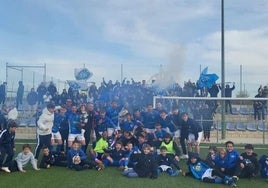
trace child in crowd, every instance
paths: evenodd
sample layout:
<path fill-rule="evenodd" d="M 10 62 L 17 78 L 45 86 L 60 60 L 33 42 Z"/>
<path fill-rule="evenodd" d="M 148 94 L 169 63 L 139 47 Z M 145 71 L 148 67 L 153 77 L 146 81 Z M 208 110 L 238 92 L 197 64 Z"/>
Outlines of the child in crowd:
<path fill-rule="evenodd" d="M 161 146 L 160 151 L 160 153 L 157 157 L 157 165 L 158 163 L 157 173 L 160 174 L 162 172 L 166 172 L 171 176 L 177 176 L 180 174 L 178 173 L 183 173 L 183 172 L 180 168 L 177 162 L 178 161 L 175 161 L 174 157 L 171 156 L 167 154 L 167 148 L 165 146 Z M 175 171 L 173 168 L 174 166 L 176 169 Z"/>
<path fill-rule="evenodd" d="M 252 144 L 246 144 L 244 148 L 245 148 L 245 152 L 241 154 L 239 164 L 236 170 L 236 173 L 234 174 L 238 175 L 239 178 L 251 178 L 256 176 L 256 175 L 259 171 L 259 165 L 256 152 L 255 154 L 254 152 L 254 148 Z"/>
<path fill-rule="evenodd" d="M 234 143 L 232 141 L 228 141 L 225 143 L 227 155 L 227 162 L 226 166 L 225 173 L 226 174 L 230 176 L 234 176 L 235 175 L 236 177 L 235 173 L 237 165 L 240 159 L 240 155 L 234 148 Z"/>
<path fill-rule="evenodd" d="M 100 166 L 104 167 L 103 164 L 102 160 L 104 156 L 105 151 L 103 150 L 108 149 L 109 145 L 107 140 L 108 138 L 108 133 L 107 131 L 103 131 L 101 136 L 100 133 L 96 130 L 98 129 L 95 129 L 96 137 L 96 144 L 93 150 L 92 147 L 90 150 L 91 158 L 95 160 L 95 162 L 99 164 Z"/>
<path fill-rule="evenodd" d="M 31 146 L 28 144 L 24 144 L 23 147 L 23 151 L 19 153 L 15 159 L 15 160 L 10 163 L 9 168 L 11 172 L 18 171 L 22 172 L 26 172 L 25 168 L 29 162 L 31 163 L 34 170 L 39 170 L 39 168 L 37 166 L 37 161 L 36 161 L 34 156 L 32 152 L 31 151 Z"/>
<path fill-rule="evenodd" d="M 50 152 L 49 148 L 46 146 L 44 146 L 43 149 L 43 156 L 39 167 L 47 169 L 52 167 L 53 166 L 67 166 L 67 160 L 66 156 L 63 152 L 59 152 L 53 151 Z"/>
<path fill-rule="evenodd" d="M 215 167 L 215 160 L 217 153 L 217 147 L 215 146 L 209 146 L 209 152 L 207 156 L 206 157 L 205 161 L 209 166 L 214 167 Z"/>
<path fill-rule="evenodd" d="M 12 121 L 9 121 L 7 125 L 7 129 L 5 129 L 1 132 L 0 137 L 0 166 L 1 170 L 2 170 L 9 173 L 10 171 L 8 167 L 8 164 L 11 162 L 14 155 L 15 149 L 15 145 L 14 140 L 15 136 L 15 132 L 17 128 L 17 124 L 16 122 L 11 120 Z"/>
<path fill-rule="evenodd" d="M 224 148 L 220 148 L 217 155 L 215 157 L 215 161 L 214 159 L 215 165 L 215 166 L 220 172 L 225 173 L 225 172 L 227 165 L 228 160 L 227 155 L 226 149 Z"/>
<path fill-rule="evenodd" d="M 72 145 L 72 148 L 68 151 L 67 156 L 67 164 L 68 168 L 73 169 L 77 171 L 85 170 L 86 169 L 90 169 L 94 168 L 98 170 L 101 170 L 101 166 L 100 168 L 95 161 L 89 160 L 88 160 L 86 155 L 80 147 L 80 142 L 75 140 Z"/>
<path fill-rule="evenodd" d="M 268 180 L 268 156 L 264 155 L 262 155 L 259 160 L 260 166 L 260 173 L 262 177 Z"/>
<path fill-rule="evenodd" d="M 122 142 L 119 141 L 115 143 L 115 148 L 111 150 L 105 150 L 105 153 L 103 161 L 105 166 L 118 166 L 119 168 L 119 165 L 122 170 L 123 168 L 124 167 L 122 162 L 123 162 L 122 160 L 125 154 L 125 151 L 121 148 L 123 148 L 122 146 Z"/>
<path fill-rule="evenodd" d="M 133 168 L 128 168 L 124 170 L 123 175 L 127 177 L 148 177 L 153 179 L 157 178 L 157 163 L 156 163 L 154 155 L 151 152 L 151 146 L 147 144 L 145 144 L 144 146 L 143 144 L 142 152 L 140 153 L 135 153 L 130 156 L 130 161 L 136 163 Z"/>
<path fill-rule="evenodd" d="M 212 168 L 205 163 L 205 162 L 201 160 L 198 153 L 189 153 L 189 158 L 187 162 L 188 168 L 189 168 L 189 172 L 186 173 L 186 175 L 192 176 L 196 179 L 200 180 L 204 182 L 211 183 L 223 183 L 227 185 L 231 185 L 232 187 L 236 187 L 236 181 L 235 179 L 228 176 L 227 176 L 216 169 Z"/>
<path fill-rule="evenodd" d="M 176 142 L 173 141 L 171 135 L 168 133 L 167 132 L 164 136 L 164 138 L 162 142 L 160 143 L 160 147 L 165 146 L 167 149 L 166 153 L 172 158 L 177 160 L 178 162 L 180 159 L 179 157 L 181 153 L 179 148 L 176 143 Z"/>
<path fill-rule="evenodd" d="M 125 154 L 123 159 L 122 157 L 122 163 L 124 168 L 127 169 L 129 167 L 133 167 L 134 165 L 134 164 L 131 160 L 130 162 L 130 157 L 133 153 L 137 153 L 138 151 L 138 150 L 137 146 L 133 146 L 133 144 L 134 143 L 130 142 L 125 146 Z"/>
<path fill-rule="evenodd" d="M 167 132 L 163 129 L 162 128 L 161 124 L 157 123 L 155 125 L 154 140 L 154 141 L 158 142 L 162 142 L 164 138 L 164 136 Z"/>

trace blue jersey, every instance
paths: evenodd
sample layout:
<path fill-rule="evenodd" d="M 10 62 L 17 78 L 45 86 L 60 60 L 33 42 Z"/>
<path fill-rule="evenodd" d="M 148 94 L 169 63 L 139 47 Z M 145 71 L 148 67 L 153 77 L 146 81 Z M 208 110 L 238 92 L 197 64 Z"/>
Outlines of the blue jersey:
<path fill-rule="evenodd" d="M 199 161 L 193 164 L 194 163 L 190 163 L 188 164 L 189 170 L 195 178 L 201 180 L 203 175 L 206 171 L 207 170 L 211 168 L 205 163 L 201 160 L 199 160 Z"/>
<path fill-rule="evenodd" d="M 106 116 L 103 119 L 99 114 L 97 117 L 96 115 L 95 122 L 96 120 L 95 124 L 97 128 L 97 131 L 100 132 L 107 131 L 108 128 L 114 128 L 115 130 L 116 126 L 110 118 Z"/>
<path fill-rule="evenodd" d="M 120 110 L 119 107 L 115 108 L 109 107 L 106 112 L 107 116 L 111 119 L 114 124 L 117 125 L 118 123 L 118 118 Z"/>
<path fill-rule="evenodd" d="M 52 133 L 56 133 L 59 132 L 60 128 L 61 130 L 61 125 L 63 121 L 64 121 L 66 117 L 65 114 L 54 113 L 54 119 L 52 129 Z"/>
<path fill-rule="evenodd" d="M 158 114 L 154 111 L 153 111 L 150 113 L 146 112 L 142 113 L 143 117 L 144 117 L 143 120 L 144 127 L 149 129 L 153 129 L 155 128 L 156 120 Z"/>
<path fill-rule="evenodd" d="M 128 122 L 130 121 L 123 121 L 120 125 L 121 130 L 126 131 L 133 131 L 135 124 L 133 121 Z"/>
<path fill-rule="evenodd" d="M 79 114 L 74 113 L 70 113 L 68 117 L 69 126 L 69 130 L 70 134 L 81 134 L 81 130 L 79 126 L 80 124 L 80 118 Z"/>

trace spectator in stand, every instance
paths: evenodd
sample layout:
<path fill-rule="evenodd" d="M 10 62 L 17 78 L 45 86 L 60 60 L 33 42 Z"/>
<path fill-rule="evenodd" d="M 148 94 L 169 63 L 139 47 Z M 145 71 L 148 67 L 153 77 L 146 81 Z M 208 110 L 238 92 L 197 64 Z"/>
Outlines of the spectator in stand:
<path fill-rule="evenodd" d="M 18 106 L 21 105 L 22 105 L 22 103 L 24 92 L 24 86 L 22 81 L 20 81 L 18 82 L 19 86 L 17 91 L 16 102 L 16 108 L 20 107 Z"/>
<path fill-rule="evenodd" d="M 30 110 L 33 111 L 34 111 L 35 107 L 36 104 L 38 100 L 38 96 L 34 89 L 35 88 L 31 88 L 31 90 L 27 95 L 27 101 L 30 106 Z"/>
<path fill-rule="evenodd" d="M 59 106 L 60 105 L 61 97 L 58 92 L 55 92 L 53 96 L 52 94 L 52 99 L 51 100 L 56 104 L 54 105 Z"/>
<path fill-rule="evenodd" d="M 63 90 L 60 96 L 60 103 L 61 105 L 65 105 L 66 104 L 66 100 L 70 97 L 69 96 L 67 92 L 66 89 L 63 89 Z"/>
<path fill-rule="evenodd" d="M 202 122 L 204 134 L 203 142 L 204 141 L 210 142 L 210 134 L 211 128 L 213 124 L 213 116 L 214 114 L 212 109 L 208 107 L 210 106 L 206 103 L 206 105 L 205 103 L 201 110 L 202 120 Z"/>
<path fill-rule="evenodd" d="M 7 82 L 2 82 L 4 83 L 0 85 L 0 104 L 5 104 L 6 96 L 6 92 Z"/>
<path fill-rule="evenodd" d="M 263 120 L 264 122 L 265 118 L 265 111 L 266 101 L 262 100 L 257 100 L 259 101 L 254 101 L 253 105 L 254 111 L 254 120 L 256 121 L 258 117 L 259 122 L 261 120 Z M 254 98 L 263 98 L 265 97 L 263 93 L 262 87 L 260 85 L 260 88 L 258 90 L 258 94 L 254 96 L 256 97 Z"/>
<path fill-rule="evenodd" d="M 72 93 L 72 95 L 70 96 L 72 100 L 72 103 L 78 106 L 79 106 L 80 102 L 78 101 L 80 101 L 79 96 L 79 92 L 76 90 L 75 89 Z"/>
<path fill-rule="evenodd" d="M 46 105 L 50 103 L 52 99 L 52 95 L 47 91 L 43 96 L 43 100 Z"/>
<path fill-rule="evenodd" d="M 47 89 L 45 83 L 46 82 L 40 82 L 42 83 L 38 86 L 37 90 L 38 96 L 38 105 L 43 104 L 44 104 L 44 100 L 43 97 L 46 93 Z"/>
<path fill-rule="evenodd" d="M 225 90 L 225 97 L 227 98 L 231 98 L 232 96 L 232 92 L 235 88 L 235 84 L 233 81 L 233 85 L 230 89 L 230 85 L 228 84 L 226 85 Z M 225 103 L 225 109 L 227 114 L 228 110 L 228 106 L 229 106 L 229 110 L 232 115 L 232 109 L 231 100 L 226 100 Z M 221 90 L 223 89 L 219 86 L 219 87 Z"/>
<path fill-rule="evenodd" d="M 219 90 L 219 86 L 215 83 L 214 83 L 211 88 L 208 88 L 208 92 L 210 95 L 210 97 L 218 97 Z M 215 109 L 215 113 L 216 111 L 216 109 L 218 105 L 216 100 L 214 101 L 209 101 L 209 106 L 211 109 Z"/>
<path fill-rule="evenodd" d="M 49 84 L 48 88 L 47 86 L 47 91 L 49 92 L 51 96 L 55 96 L 54 95 L 57 91 L 57 89 L 54 83 L 51 81 Z"/>

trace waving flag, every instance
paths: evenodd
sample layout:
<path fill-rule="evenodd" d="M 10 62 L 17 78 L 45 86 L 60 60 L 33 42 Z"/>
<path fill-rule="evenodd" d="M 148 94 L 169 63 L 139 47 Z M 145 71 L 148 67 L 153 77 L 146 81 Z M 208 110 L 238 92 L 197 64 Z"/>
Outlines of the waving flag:
<path fill-rule="evenodd" d="M 207 74 L 208 68 L 207 66 L 201 73 L 198 82 L 197 80 L 197 84 L 198 88 L 201 88 L 206 87 L 211 88 L 213 84 L 216 80 L 218 80 L 219 77 L 215 74 Z"/>

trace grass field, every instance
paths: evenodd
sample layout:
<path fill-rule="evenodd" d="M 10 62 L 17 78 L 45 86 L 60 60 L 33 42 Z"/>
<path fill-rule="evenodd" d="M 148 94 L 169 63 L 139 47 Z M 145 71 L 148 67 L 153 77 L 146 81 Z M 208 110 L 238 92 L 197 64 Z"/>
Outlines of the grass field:
<path fill-rule="evenodd" d="M 50 169 L 43 169 L 39 171 L 34 171 L 31 167 L 27 167 L 27 172 L 23 173 L 17 172 L 9 174 L 0 171 L 0 188 L 30 188 L 34 187 L 41 188 L 82 188 L 86 187 L 93 188 L 129 188 L 168 188 L 172 187 L 193 188 L 227 187 L 229 186 L 218 184 L 209 184 L 203 183 L 190 177 L 185 177 L 181 176 L 175 177 L 171 177 L 166 174 L 160 174 L 158 179 L 140 178 L 132 179 L 123 177 L 118 169 L 113 167 L 106 167 L 103 171 L 89 170 L 77 172 L 61 167 L 54 167 Z M 249 188 L 255 188 L 268 187 L 268 181 L 267 181 L 257 176 L 256 178 L 251 180 L 243 179 L 237 183 L 238 187 Z M 264 154 L 268 154 L 267 146 L 257 145 L 255 150 L 259 155 Z M 201 150 L 201 155 L 205 157 L 208 145 L 202 145 L 204 149 Z M 184 169 L 186 169 L 185 160 L 181 160 L 180 165 Z M 17 145 L 19 151 L 20 151 L 21 145 Z"/>

